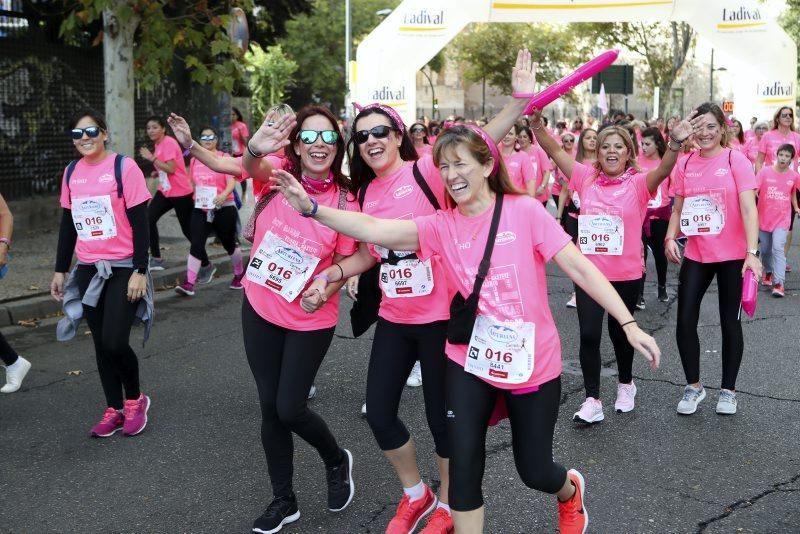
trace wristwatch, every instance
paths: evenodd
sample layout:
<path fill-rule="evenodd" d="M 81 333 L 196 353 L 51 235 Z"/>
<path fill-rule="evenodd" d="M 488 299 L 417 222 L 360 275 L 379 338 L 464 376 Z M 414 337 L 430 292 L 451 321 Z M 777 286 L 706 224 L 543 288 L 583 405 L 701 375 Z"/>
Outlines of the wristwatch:
<path fill-rule="evenodd" d="M 146 267 L 140 267 L 136 269 L 135 272 L 142 275 L 146 275 L 147 273 L 148 268 Z"/>
<path fill-rule="evenodd" d="M 757 258 L 760 258 L 760 251 L 757 249 L 748 249 L 746 253 L 751 254 Z"/>

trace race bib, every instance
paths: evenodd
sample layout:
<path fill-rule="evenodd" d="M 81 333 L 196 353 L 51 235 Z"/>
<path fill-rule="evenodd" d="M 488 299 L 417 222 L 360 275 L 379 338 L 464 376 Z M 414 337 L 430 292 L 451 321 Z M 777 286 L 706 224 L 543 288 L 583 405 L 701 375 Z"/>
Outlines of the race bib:
<path fill-rule="evenodd" d="M 687 236 L 702 235 L 716 235 L 720 233 L 725 225 L 725 190 L 712 191 L 707 195 L 701 195 L 685 198 L 681 213 L 680 220 L 681 231 Z"/>
<path fill-rule="evenodd" d="M 532 374 L 534 367 L 535 324 L 528 322 L 517 323 L 498 321 L 491 317 L 478 314 L 474 325 L 464 365 L 465 371 L 482 378 L 509 384 L 518 384 L 526 382 Z"/>
<path fill-rule="evenodd" d="M 170 180 L 169 182 L 168 174 L 164 171 L 158 170 L 158 179 L 159 185 L 162 191 L 166 192 L 170 191 L 171 187 Z"/>
<path fill-rule="evenodd" d="M 617 256 L 622 254 L 624 241 L 624 225 L 621 217 L 610 215 L 578 215 L 578 241 L 581 252 L 588 255 L 610 255 Z"/>
<path fill-rule="evenodd" d="M 212 210 L 216 208 L 214 204 L 214 199 L 216 196 L 216 186 L 198 186 L 195 187 L 195 203 L 194 207 L 200 209 Z"/>
<path fill-rule="evenodd" d="M 77 232 L 78 238 L 84 241 L 102 240 L 112 238 L 117 235 L 117 229 L 109 194 L 72 200 L 72 206 L 71 211 L 73 222 Z"/>
<path fill-rule="evenodd" d="M 653 209 L 661 207 L 662 201 L 662 189 L 660 185 L 657 190 L 657 193 L 655 198 L 648 201 L 647 207 Z"/>
<path fill-rule="evenodd" d="M 400 260 L 395 266 L 382 262 L 380 270 L 380 283 L 385 295 L 389 298 L 417 297 L 430 294 L 434 286 L 434 281 L 432 273 L 431 260 L 408 259 Z"/>
<path fill-rule="evenodd" d="M 281 295 L 288 302 L 292 302 L 301 292 L 312 275 L 320 259 L 306 253 L 298 248 L 287 243 L 271 232 L 267 232 L 252 256 L 246 272 L 246 277 L 251 281 Z"/>

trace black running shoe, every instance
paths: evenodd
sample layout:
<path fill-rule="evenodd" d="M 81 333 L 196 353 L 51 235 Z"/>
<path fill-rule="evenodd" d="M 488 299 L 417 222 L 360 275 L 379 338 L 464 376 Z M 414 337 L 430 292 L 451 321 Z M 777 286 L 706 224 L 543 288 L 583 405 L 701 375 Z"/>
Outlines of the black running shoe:
<path fill-rule="evenodd" d="M 276 497 L 268 506 L 262 515 L 254 521 L 252 531 L 261 534 L 272 534 L 280 531 L 284 525 L 291 523 L 298 520 L 300 516 L 295 495 Z"/>
<path fill-rule="evenodd" d="M 658 288 L 658 300 L 661 302 L 667 302 L 669 301 L 669 297 L 667 291 L 666 286 L 663 286 L 659 285 Z"/>
<path fill-rule="evenodd" d="M 343 455 L 341 463 L 334 467 L 326 468 L 326 473 L 328 488 L 328 505 L 330 511 L 337 512 L 344 510 L 350 503 L 353 497 L 355 488 L 352 476 L 353 459 L 350 451 L 343 449 Z"/>

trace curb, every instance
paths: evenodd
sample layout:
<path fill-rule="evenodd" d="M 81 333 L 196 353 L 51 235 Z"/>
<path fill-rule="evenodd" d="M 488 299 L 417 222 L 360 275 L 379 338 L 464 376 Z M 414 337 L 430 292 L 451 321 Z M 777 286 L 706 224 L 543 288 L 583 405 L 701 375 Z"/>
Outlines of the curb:
<path fill-rule="evenodd" d="M 5 303 L 0 302 L 0 327 L 15 326 L 21 321 L 37 320 L 60 315 L 62 311 L 62 304 L 54 300 L 49 294 L 45 295 L 40 294 L 33 296 L 9 301 Z M 155 291 L 157 292 L 171 289 L 181 281 L 185 274 L 185 264 L 151 274 Z M 209 255 L 209 259 L 217 268 L 216 278 L 222 275 L 232 274 L 232 268 L 229 256 L 225 252 L 214 255 Z M 242 248 L 243 262 L 245 266 L 249 256 L 250 248 Z"/>

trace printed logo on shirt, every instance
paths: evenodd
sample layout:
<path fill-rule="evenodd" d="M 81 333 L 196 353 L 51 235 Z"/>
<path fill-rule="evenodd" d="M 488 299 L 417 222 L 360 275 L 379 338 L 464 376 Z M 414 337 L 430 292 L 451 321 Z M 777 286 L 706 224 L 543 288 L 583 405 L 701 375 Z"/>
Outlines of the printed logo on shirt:
<path fill-rule="evenodd" d="M 70 184 L 85 184 L 87 183 L 87 179 L 83 178 L 76 178 L 70 180 Z"/>
<path fill-rule="evenodd" d="M 364 206 L 364 209 L 371 209 L 378 205 L 378 201 L 372 201 L 370 202 L 366 202 Z"/>
<path fill-rule="evenodd" d="M 511 231 L 504 231 L 506 232 L 501 232 L 497 234 L 495 244 L 498 245 L 502 245 L 510 243 L 516 240 L 516 234 Z"/>
<path fill-rule="evenodd" d="M 395 199 L 399 199 L 407 196 L 413 192 L 414 186 L 410 185 L 402 186 L 394 191 L 393 195 Z"/>
<path fill-rule="evenodd" d="M 292 264 L 297 265 L 301 264 L 303 261 L 303 259 L 299 252 L 290 248 L 283 247 L 279 247 L 275 250 L 275 254 Z"/>
<path fill-rule="evenodd" d="M 715 171 L 714 175 L 717 176 L 724 176 L 728 174 L 729 172 L 729 170 L 725 168 L 719 168 Z"/>
<path fill-rule="evenodd" d="M 506 326 L 495 324 L 488 329 L 488 335 L 496 341 L 501 342 L 506 344 L 514 342 L 518 339 L 518 335 L 515 330 Z"/>
<path fill-rule="evenodd" d="M 98 178 L 98 182 L 102 183 L 114 181 L 114 176 L 110 174 L 107 173 L 102 175 Z"/>
<path fill-rule="evenodd" d="M 700 172 L 686 172 L 685 175 L 688 178 L 697 178 L 702 176 L 702 173 Z"/>

